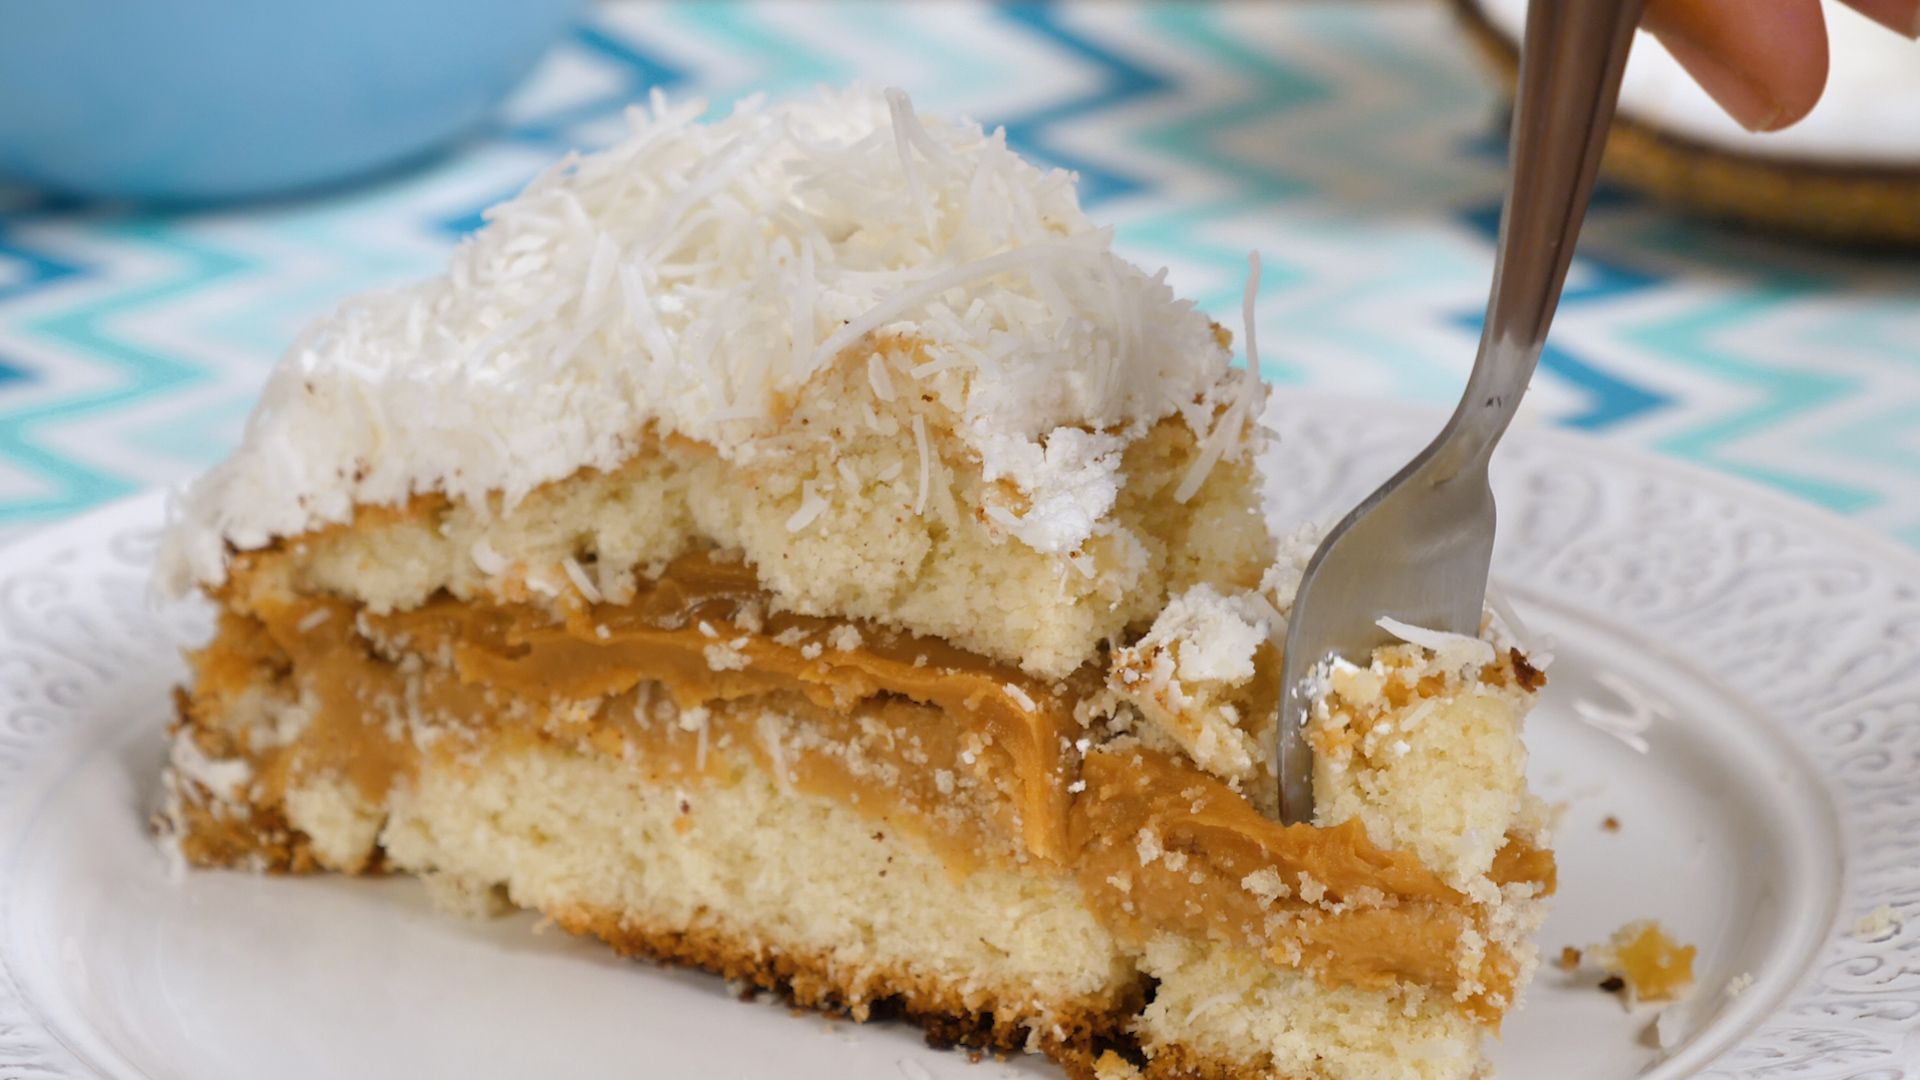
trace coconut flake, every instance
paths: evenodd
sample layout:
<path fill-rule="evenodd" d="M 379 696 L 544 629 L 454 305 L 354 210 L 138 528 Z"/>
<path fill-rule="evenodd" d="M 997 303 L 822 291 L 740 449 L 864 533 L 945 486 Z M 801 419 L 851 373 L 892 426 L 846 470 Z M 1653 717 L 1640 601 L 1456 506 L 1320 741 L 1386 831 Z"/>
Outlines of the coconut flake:
<path fill-rule="evenodd" d="M 1458 670 L 1490 664 L 1494 659 L 1494 649 L 1490 643 L 1477 637 L 1412 625 L 1384 615 L 1375 622 L 1383 630 L 1405 642 L 1433 652 L 1437 664 L 1450 670 Z"/>
<path fill-rule="evenodd" d="M 1691 1009 L 1683 1005 L 1673 1005 L 1662 1009 L 1656 1016 L 1653 1026 L 1655 1040 L 1659 1048 L 1664 1051 L 1669 1051 L 1679 1046 L 1685 1039 L 1688 1031 Z"/>
<path fill-rule="evenodd" d="M 507 560 L 491 547 L 489 542 L 483 537 L 474 541 L 470 549 L 470 554 L 477 568 L 487 576 L 497 576 L 505 572 L 508 567 Z"/>
<path fill-rule="evenodd" d="M 859 317 L 849 321 L 820 344 L 813 355 L 808 371 L 817 370 L 867 335 L 946 292 L 1016 270 L 1027 270 L 1035 288 L 1052 289 L 1057 294 L 1052 298 L 1060 307 L 1068 304 L 1045 272 L 1046 262 L 1087 257 L 1092 253 L 1084 247 L 1064 242 L 1037 242 L 1027 246 L 985 257 L 934 275 L 914 284 L 875 304 Z"/>
<path fill-rule="evenodd" d="M 918 486 L 914 509 L 915 515 L 924 514 L 930 481 L 930 454 L 924 417 L 916 413 L 912 418 L 912 430 L 916 444 L 919 467 Z"/>
<path fill-rule="evenodd" d="M 1240 381 L 1239 391 L 1202 442 L 1199 455 L 1173 494 L 1177 502 L 1184 504 L 1193 497 L 1232 444 L 1243 437 L 1246 423 L 1259 401 L 1259 364 L 1255 331 L 1255 309 L 1262 266 L 1257 252 L 1249 252 L 1249 270 L 1244 289 L 1242 306 L 1243 332 L 1246 343 L 1246 367 Z"/>
<path fill-rule="evenodd" d="M 797 533 L 811 525 L 831 504 L 809 484 L 803 486 L 803 497 L 800 505 L 784 523 L 787 533 Z"/>
<path fill-rule="evenodd" d="M 601 603 L 603 599 L 601 592 L 589 577 L 580 563 L 573 556 L 567 556 L 562 561 L 562 568 L 569 579 L 582 596 L 591 604 Z"/>
<path fill-rule="evenodd" d="M 771 713 L 763 712 L 756 719 L 756 728 L 763 745 L 767 751 L 778 789 L 784 794 L 791 793 L 791 783 L 785 750 L 778 724 Z"/>
<path fill-rule="evenodd" d="M 906 94 L 898 88 L 889 88 L 884 93 L 889 108 L 895 147 L 909 191 L 924 220 L 927 239 L 930 245 L 936 242 L 936 228 L 934 211 L 919 180 L 910 151 L 911 129 L 918 126 Z"/>
<path fill-rule="evenodd" d="M 1230 1004 L 1239 999 L 1240 995 L 1236 992 L 1228 991 L 1213 995 L 1198 1002 L 1190 1009 L 1186 1018 L 1186 1023 L 1190 1026 L 1201 1017 L 1223 1006 Z"/>
<path fill-rule="evenodd" d="M 868 375 L 870 384 L 877 398 L 884 402 L 894 402 L 895 393 L 885 359 L 878 351 L 868 357 Z"/>
<path fill-rule="evenodd" d="M 1033 712 L 1037 710 L 1037 703 L 1023 688 L 1016 684 L 1011 682 L 1004 684 L 1005 693 L 1027 712 Z"/>

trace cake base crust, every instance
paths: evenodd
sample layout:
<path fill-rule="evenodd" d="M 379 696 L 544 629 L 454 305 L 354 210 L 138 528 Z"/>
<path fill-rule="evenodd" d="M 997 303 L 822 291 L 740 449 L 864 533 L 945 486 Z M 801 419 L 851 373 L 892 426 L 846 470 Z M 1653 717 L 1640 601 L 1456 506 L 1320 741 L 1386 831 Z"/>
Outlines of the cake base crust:
<path fill-rule="evenodd" d="M 896 969 L 879 979 L 886 997 L 869 998 L 836 971 L 830 955 L 820 950 L 773 948 L 753 943 L 749 938 L 712 929 L 640 926 L 616 913 L 578 910 L 554 913 L 552 921 L 573 934 L 598 938 L 624 957 L 699 969 L 777 996 L 791 1005 L 858 1022 L 902 1020 L 923 1028 L 928 1045 L 941 1049 L 961 1048 L 998 1054 L 1040 1052 L 1062 1065 L 1075 1080 L 1094 1077 L 1093 1062 L 1109 1049 L 1137 1059 L 1140 1050 L 1120 1019 L 1139 1010 L 1144 1001 L 1144 986 L 1115 1002 L 1089 1001 L 1057 1007 L 1052 1030 L 1043 1034 L 968 1003 L 941 982 Z"/>

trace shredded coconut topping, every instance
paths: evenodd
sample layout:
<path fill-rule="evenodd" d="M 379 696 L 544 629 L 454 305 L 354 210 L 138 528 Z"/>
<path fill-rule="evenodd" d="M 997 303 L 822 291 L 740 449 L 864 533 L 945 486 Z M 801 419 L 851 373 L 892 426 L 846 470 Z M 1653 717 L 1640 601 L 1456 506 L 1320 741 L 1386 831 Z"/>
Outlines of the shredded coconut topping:
<path fill-rule="evenodd" d="M 506 559 L 492 548 L 484 537 L 472 543 L 470 554 L 477 568 L 485 575 L 496 576 L 504 572 L 508 566 Z"/>
<path fill-rule="evenodd" d="M 917 449 L 919 468 L 918 486 L 914 509 L 916 514 L 923 514 L 925 510 L 930 480 L 930 453 L 924 417 L 916 414 L 912 418 L 912 429 Z"/>
<path fill-rule="evenodd" d="M 805 488 L 801 504 L 787 520 L 785 526 L 787 532 L 796 533 L 806 528 L 826 510 L 831 504 L 809 485 Z"/>
<path fill-rule="evenodd" d="M 1202 313 L 1111 251 L 1110 232 L 1094 228 L 1078 208 L 1069 173 L 1036 169 L 975 123 L 916 117 L 904 96 L 851 91 L 770 107 L 749 99 L 720 121 L 697 123 L 705 104 L 654 99 L 629 111 L 630 134 L 603 152 L 566 158 L 488 216 L 441 276 L 410 287 L 363 294 L 308 330 L 275 369 L 238 452 L 185 495 L 162 557 L 163 583 L 174 590 L 225 580 L 225 554 L 352 518 L 355 505 L 392 505 L 428 491 L 476 504 L 495 494 L 509 507 L 536 487 L 585 467 L 615 468 L 648 432 L 684 435 L 742 464 L 779 453 L 780 404 L 829 364 L 861 364 L 882 401 L 900 390 L 884 362 L 874 363 L 880 333 L 909 346 L 918 394 L 931 395 L 958 418 L 955 435 L 993 471 L 1015 476 L 1024 447 L 1065 429 L 1129 438 L 1170 415 L 1206 435 L 1206 461 L 1182 488 L 1196 487 L 1252 416 L 1252 380 L 1225 380 L 1229 359 Z M 1070 551 L 1107 495 L 1102 484 L 1081 477 L 1044 489 L 1036 541 Z M 924 432 L 915 428 L 923 456 L 917 504 L 925 508 L 931 468 Z M 1103 449 L 1092 458 L 1111 485 L 1118 458 Z M 476 548 L 483 573 L 503 569 Z M 1060 467 L 1085 472 L 1084 454 Z"/>
<path fill-rule="evenodd" d="M 583 567 L 575 558 L 568 556 L 562 560 L 563 570 L 571 582 L 587 602 L 594 604 L 602 603 L 602 595 Z"/>
<path fill-rule="evenodd" d="M 1249 253 L 1249 271 L 1243 294 L 1242 318 L 1246 347 L 1246 366 L 1239 381 L 1238 392 L 1202 442 L 1200 454 L 1173 494 L 1177 502 L 1186 503 L 1196 494 L 1213 468 L 1227 453 L 1230 448 L 1243 442 L 1248 424 L 1255 421 L 1261 403 L 1259 365 L 1255 332 L 1255 308 L 1261 272 L 1261 264 L 1257 251 Z"/>
<path fill-rule="evenodd" d="M 1412 625 L 1390 617 L 1383 616 L 1377 620 L 1377 625 L 1400 640 L 1431 651 L 1435 654 L 1436 663 L 1450 669 L 1484 666 L 1493 662 L 1495 656 L 1492 644 L 1478 637 Z"/>
<path fill-rule="evenodd" d="M 1009 682 L 1005 684 L 1004 688 L 1008 696 L 1018 704 L 1024 711 L 1031 712 L 1037 710 L 1037 703 L 1024 689 L 1017 684 Z"/>

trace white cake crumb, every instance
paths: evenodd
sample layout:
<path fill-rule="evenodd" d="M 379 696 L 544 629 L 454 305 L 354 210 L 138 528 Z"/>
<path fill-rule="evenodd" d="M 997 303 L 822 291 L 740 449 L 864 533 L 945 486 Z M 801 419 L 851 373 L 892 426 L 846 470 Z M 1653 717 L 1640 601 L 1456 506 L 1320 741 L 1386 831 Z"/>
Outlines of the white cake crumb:
<path fill-rule="evenodd" d="M 1296 875 L 1299 882 L 1298 894 L 1302 899 L 1311 904 L 1319 904 L 1326 894 L 1326 886 L 1312 877 L 1305 871 L 1301 871 Z"/>
<path fill-rule="evenodd" d="M 1261 655 L 1277 656 L 1270 643 L 1279 623 L 1271 604 L 1249 591 L 1224 592 L 1202 583 L 1173 597 L 1139 641 L 1114 651 L 1107 679 L 1108 688 L 1139 710 L 1146 719 L 1205 770 L 1244 789 L 1260 786 L 1266 754 L 1261 749 L 1262 732 L 1271 730 L 1270 708 L 1250 697 Z"/>
<path fill-rule="evenodd" d="M 735 645 L 730 644 L 711 644 L 703 647 L 703 656 L 709 669 L 716 672 L 745 670 L 751 663 L 750 657 Z"/>
<path fill-rule="evenodd" d="M 437 911 L 460 918 L 477 921 L 494 918 L 513 910 L 513 906 L 494 883 L 457 874 L 429 871 L 420 875 L 430 902 Z"/>
<path fill-rule="evenodd" d="M 1278 871 L 1271 867 L 1263 867 L 1244 876 L 1240 882 L 1243 889 L 1252 894 L 1260 901 L 1263 908 L 1289 895 L 1290 891 Z"/>
<path fill-rule="evenodd" d="M 1095 1080 L 1139 1080 L 1143 1075 L 1137 1067 L 1114 1051 L 1107 1050 L 1095 1061 L 1093 1067 Z"/>
<path fill-rule="evenodd" d="M 1901 921 L 1895 911 L 1890 905 L 1882 904 L 1857 920 L 1854 927 L 1854 936 L 1861 940 L 1876 940 L 1886 937 L 1900 929 Z"/>
<path fill-rule="evenodd" d="M 1150 865 L 1160 858 L 1165 853 L 1157 834 L 1150 829 L 1142 828 L 1136 836 L 1136 848 L 1140 862 L 1143 866 Z"/>

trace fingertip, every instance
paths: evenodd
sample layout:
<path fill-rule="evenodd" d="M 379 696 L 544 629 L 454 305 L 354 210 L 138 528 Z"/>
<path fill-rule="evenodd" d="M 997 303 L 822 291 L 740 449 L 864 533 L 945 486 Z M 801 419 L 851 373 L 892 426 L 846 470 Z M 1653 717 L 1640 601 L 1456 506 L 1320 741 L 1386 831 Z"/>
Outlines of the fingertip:
<path fill-rule="evenodd" d="M 1766 45 L 1775 50 L 1778 66 L 1769 80 L 1779 111 L 1772 126 L 1760 130 L 1775 131 L 1798 122 L 1811 112 L 1821 99 L 1830 75 L 1831 58 L 1824 16 L 1819 3 L 1782 5 L 1791 9 L 1771 29 Z"/>

